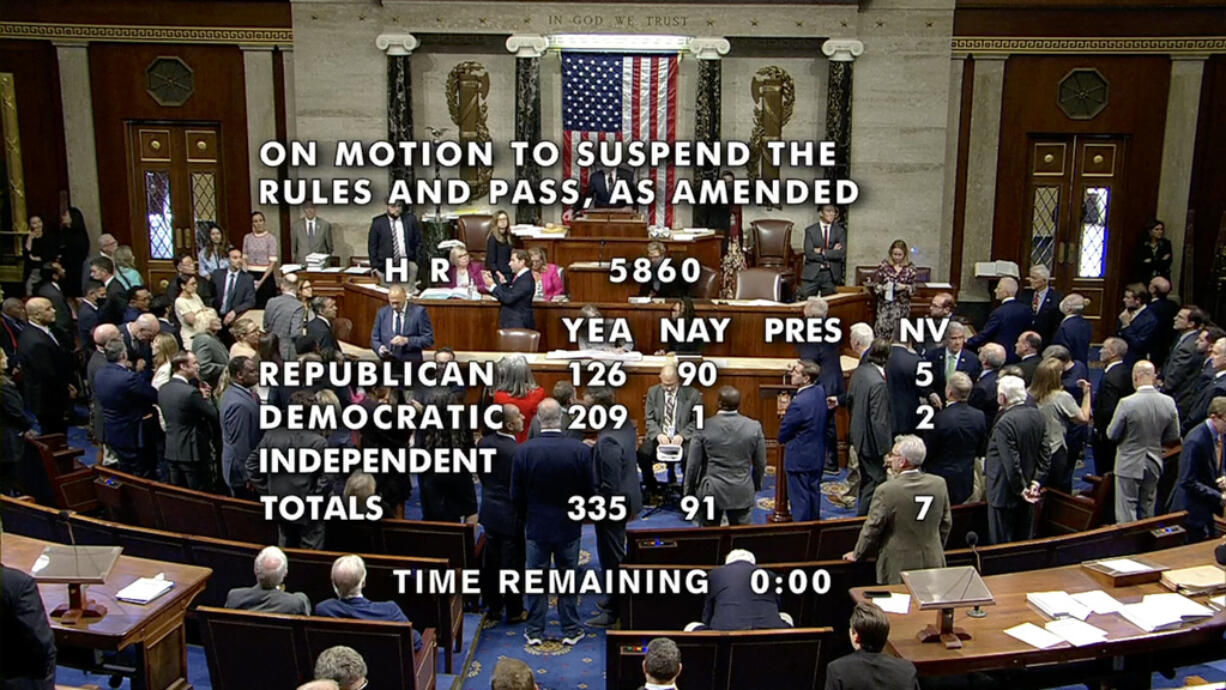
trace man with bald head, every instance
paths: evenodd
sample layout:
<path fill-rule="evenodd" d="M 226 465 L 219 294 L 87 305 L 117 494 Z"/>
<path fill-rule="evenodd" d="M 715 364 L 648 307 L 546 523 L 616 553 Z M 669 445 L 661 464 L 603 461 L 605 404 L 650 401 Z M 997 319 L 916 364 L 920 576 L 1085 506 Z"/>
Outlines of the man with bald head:
<path fill-rule="evenodd" d="M 399 362 L 422 362 L 422 349 L 434 346 L 434 334 L 429 316 L 425 308 L 418 304 L 409 304 L 405 287 L 400 285 L 393 285 L 388 291 L 388 305 L 379 309 L 371 333 L 371 348 L 379 358 Z"/>
<path fill-rule="evenodd" d="M 1094 449 L 1095 471 L 1100 477 L 1113 470 L 1116 454 L 1116 444 L 1109 439 L 1107 432 L 1109 424 L 1121 400 L 1134 392 L 1131 377 L 1131 369 L 1123 363 L 1129 346 L 1125 341 L 1113 336 L 1106 339 L 1100 349 L 1099 358 L 1104 366 L 1102 379 L 1093 398 Z"/>
<path fill-rule="evenodd" d="M 494 448 L 494 456 L 487 470 L 479 473 L 482 489 L 478 520 L 487 535 L 483 553 L 482 594 L 487 607 L 485 618 L 500 623 L 505 609 L 507 623 L 518 623 L 525 619 L 522 595 L 510 593 L 503 595 L 498 588 L 498 570 L 523 572 L 525 559 L 524 526 L 517 519 L 510 495 L 513 464 L 518 445 L 516 434 L 523 430 L 524 420 L 522 412 L 516 405 L 508 403 L 502 406 L 502 429 L 488 431 L 478 443 L 478 449 Z"/>
<path fill-rule="evenodd" d="M 1033 315 L 1030 305 L 1017 299 L 1018 283 L 1016 279 L 1007 276 L 1000 279 L 994 291 L 994 296 L 1002 303 L 993 310 L 983 328 L 967 341 L 967 346 L 977 351 L 985 343 L 994 342 L 1005 347 L 1007 363 L 1015 363 L 1021 359 L 1014 352 L 1014 346 L 1019 336 L 1031 326 Z"/>
<path fill-rule="evenodd" d="M 1117 523 L 1130 522 L 1154 516 L 1158 485 L 1164 469 L 1164 447 L 1171 447 L 1180 441 L 1179 416 L 1173 399 L 1155 389 L 1156 372 L 1153 363 L 1141 359 L 1132 367 L 1132 382 L 1136 392 L 1121 400 L 1108 426 L 1107 437 L 1118 446 L 1114 468 L 1115 480 L 1115 516 Z"/>
<path fill-rule="evenodd" d="M 1154 339 L 1150 359 L 1158 370 L 1163 369 L 1173 341 L 1175 337 L 1175 330 L 1174 319 L 1180 308 L 1179 304 L 1170 298 L 1171 284 L 1167 278 L 1158 276 L 1151 279 L 1148 284 L 1149 300 L 1147 308 L 1154 313 L 1156 322 Z"/>
<path fill-rule="evenodd" d="M 119 328 L 112 324 L 103 323 L 96 326 L 93 330 L 90 338 L 94 345 L 86 364 L 84 384 L 88 387 L 91 399 L 91 427 L 94 443 L 105 444 L 105 429 L 102 406 L 96 394 L 97 389 L 95 383 L 96 374 L 108 364 L 105 353 L 105 347 L 108 342 L 115 339 L 122 340 Z M 104 456 L 103 464 L 113 464 L 115 458 Z"/>
<path fill-rule="evenodd" d="M 1040 354 L 1044 342 L 1038 331 L 1028 330 L 1019 335 L 1014 347 L 1014 351 L 1019 358 L 1017 364 L 1023 371 L 1023 379 L 1027 386 L 1031 384 L 1036 370 L 1041 361 Z"/>
<path fill-rule="evenodd" d="M 114 253 L 118 248 L 119 245 L 115 237 L 109 233 L 105 233 L 99 236 L 98 245 L 100 250 L 98 254 L 86 258 L 82 266 L 81 274 L 82 278 L 82 295 L 88 290 L 88 285 L 91 279 L 91 262 L 98 258 L 105 258 L 113 262 L 114 260 Z M 116 275 L 116 280 L 117 278 L 125 291 L 129 286 L 120 276 Z"/>
<path fill-rule="evenodd" d="M 42 434 L 66 433 L 68 425 L 65 416 L 71 406 L 71 400 L 77 396 L 77 390 L 73 384 L 75 368 L 69 341 L 62 335 L 57 336 L 51 329 L 55 322 L 55 310 L 49 299 L 34 296 L 25 304 L 29 326 L 19 334 L 17 353 L 22 369 L 23 395 L 27 406 L 39 421 Z"/>
<path fill-rule="evenodd" d="M 1059 309 L 1063 316 L 1051 340 L 1052 344 L 1065 346 L 1069 351 L 1072 359 L 1088 366 L 1089 351 L 1092 335 L 1092 325 L 1082 316 L 1089 301 L 1081 294 L 1073 293 L 1061 300 Z"/>
<path fill-rule="evenodd" d="M 755 501 L 755 494 L 761 488 L 765 470 L 765 440 L 761 423 L 738 413 L 742 394 L 735 388 L 725 385 L 719 389 L 719 410 L 715 415 L 708 417 L 692 441 L 685 477 L 684 493 L 702 499 L 712 497 L 715 508 L 713 517 L 700 510 L 702 526 L 718 526 L 726 514 L 730 525 L 749 524 Z"/>
<path fill-rule="evenodd" d="M 331 580 L 336 597 L 322 601 L 316 607 L 315 615 L 325 617 L 396 622 L 410 622 L 396 602 L 392 601 L 373 601 L 365 598 L 362 593 L 366 583 L 366 570 L 364 562 L 360 556 L 351 554 L 338 557 L 331 568 Z M 413 628 L 414 651 L 419 651 L 423 643 L 418 630 Z"/>
<path fill-rule="evenodd" d="M 638 453 L 638 464 L 641 471 L 646 493 L 651 494 L 658 493 L 659 484 L 653 469 L 659 446 L 664 445 L 681 445 L 683 450 L 696 431 L 697 421 L 694 414 L 694 408 L 702 403 L 701 393 L 695 388 L 681 385 L 676 363 L 670 360 L 662 368 L 659 375 L 660 383 L 649 388 L 646 397 L 645 418 L 646 434 Z M 673 464 L 668 464 L 668 483 L 673 484 L 676 478 Z M 683 453 L 681 467 L 685 467 L 685 457 Z"/>
<path fill-rule="evenodd" d="M 151 478 L 156 474 L 156 459 L 150 451 L 154 448 L 152 430 L 144 422 L 146 416 L 153 420 L 153 406 L 158 402 L 158 394 L 151 384 L 151 376 L 135 372 L 130 368 L 128 351 L 122 339 L 114 338 L 102 347 L 108 364 L 96 373 L 92 382 L 95 397 L 103 412 L 106 447 L 114 457 L 118 458 L 120 471 Z"/>

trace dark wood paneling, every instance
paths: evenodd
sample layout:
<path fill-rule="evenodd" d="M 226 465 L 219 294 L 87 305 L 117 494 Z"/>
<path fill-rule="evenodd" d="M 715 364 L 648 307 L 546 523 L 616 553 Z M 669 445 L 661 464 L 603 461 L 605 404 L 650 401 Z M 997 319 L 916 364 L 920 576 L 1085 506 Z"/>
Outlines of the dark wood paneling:
<path fill-rule="evenodd" d="M 192 26 L 261 27 L 288 28 L 292 26 L 291 7 L 289 0 L 217 0 L 142 0 L 138 1 L 124 0 L 39 0 L 35 2 L 7 2 L 0 5 L 0 20 L 7 21 L 85 24 L 105 24 L 167 26 Z"/>
<path fill-rule="evenodd" d="M 220 149 L 224 186 L 218 193 L 225 196 L 225 215 L 222 224 L 232 242 L 239 243 L 249 228 L 250 198 L 243 55 L 238 47 L 218 46 L 118 44 L 91 44 L 90 64 L 99 170 L 103 229 L 115 235 L 123 243 L 142 241 L 146 234 L 143 228 L 131 228 L 125 133 L 125 122 L 135 120 L 160 120 L 181 123 L 216 123 L 221 126 Z M 182 107 L 159 106 L 146 91 L 145 69 L 159 56 L 177 56 L 193 69 L 196 91 Z"/>
<path fill-rule="evenodd" d="M 0 41 L 0 72 L 13 73 L 18 113 L 18 123 L 22 148 L 22 163 L 25 185 L 27 214 L 41 214 L 49 226 L 56 225 L 60 191 L 69 189 L 57 55 L 54 46 L 48 41 Z"/>
<path fill-rule="evenodd" d="M 961 286 L 963 248 L 965 224 L 965 209 L 967 182 L 967 174 L 975 61 L 969 57 L 964 63 L 961 87 L 961 94 L 958 133 L 958 141 L 951 246 L 950 282 L 956 289 Z"/>
<path fill-rule="evenodd" d="M 1226 156 L 1226 127 L 1221 126 L 1226 120 L 1226 55 L 1215 55 L 1206 62 L 1201 97 L 1190 200 L 1190 207 L 1195 211 L 1194 246 L 1194 268 L 1195 282 L 1190 300 L 1207 307 L 1214 301 L 1215 282 L 1212 273 L 1217 235 L 1226 209 Z M 1163 219 L 1170 223 L 1179 223 L 1184 219 Z M 1194 269 L 1190 265 L 1185 271 Z"/>
<path fill-rule="evenodd" d="M 1017 2 L 1013 0 L 959 1 L 954 14 L 953 36 L 1101 37 L 1106 36 L 1148 37 L 1216 36 L 1226 33 L 1226 15 L 1219 2 L 1202 1 L 1173 3 L 1161 3 L 1127 0 L 1086 0 L 1077 2 L 1036 0 Z"/>
<path fill-rule="evenodd" d="M 1029 145 L 1028 134 L 1112 134 L 1129 138 L 1122 205 L 1113 207 L 1114 219 L 1111 226 L 1118 239 L 1110 244 L 1108 267 L 1131 267 L 1145 220 L 1156 213 L 1167 97 L 1170 74 L 1170 59 L 1165 56 L 1125 57 L 1103 56 L 1021 56 L 1009 58 L 1005 71 L 992 257 L 1015 261 L 1025 268 L 1025 248 L 1028 237 L 1024 214 Z M 1109 83 L 1109 105 L 1091 120 L 1070 120 L 1057 105 L 1057 84 L 1072 68 L 1097 68 Z M 1107 279 L 1103 306 L 1106 314 L 1116 310 L 1127 274 L 1116 280 Z M 1179 219 L 1166 219 L 1170 224 Z"/>

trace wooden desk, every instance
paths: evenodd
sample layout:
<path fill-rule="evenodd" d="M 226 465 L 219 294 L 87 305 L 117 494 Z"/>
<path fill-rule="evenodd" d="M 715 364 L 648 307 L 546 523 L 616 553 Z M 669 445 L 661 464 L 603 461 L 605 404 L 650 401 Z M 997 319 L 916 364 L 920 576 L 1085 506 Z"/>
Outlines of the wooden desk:
<path fill-rule="evenodd" d="M 637 236 L 599 237 L 576 236 L 573 232 L 565 235 L 536 238 L 518 238 L 525 249 L 539 247 L 545 249 L 550 262 L 563 266 L 577 262 L 608 261 L 618 256 L 629 260 L 646 255 L 646 247 L 652 240 L 644 232 Z M 721 263 L 721 239 L 717 234 L 692 240 L 660 240 L 665 246 L 668 254 L 677 260 L 689 257 L 697 258 L 702 265 L 717 269 Z"/>
<path fill-rule="evenodd" d="M 725 342 L 709 345 L 703 349 L 704 355 L 713 357 L 746 356 L 773 358 L 795 358 L 796 345 L 780 341 L 766 343 L 764 338 L 765 320 L 771 317 L 800 317 L 802 308 L 801 304 L 783 304 L 771 306 L 752 306 L 722 302 L 700 302 L 695 305 L 699 317 L 731 317 Z M 436 345 L 476 351 L 496 351 L 500 304 L 491 298 L 483 301 L 449 300 L 417 301 L 426 307 L 434 329 Z M 652 353 L 660 348 L 659 320 L 670 316 L 670 303 L 633 304 L 596 302 L 605 318 L 626 318 L 638 350 Z M 352 320 L 354 325 L 353 341 L 367 343 L 378 309 L 387 304 L 387 294 L 369 283 L 369 279 L 359 278 L 345 281 L 345 309 L 342 315 Z M 578 318 L 583 303 L 573 301 L 560 303 L 536 302 L 535 315 L 537 330 L 541 331 L 540 350 L 573 349 L 562 321 L 563 317 Z M 861 290 L 841 293 L 829 297 L 831 318 L 840 318 L 845 332 L 856 321 L 871 321 L 871 298 Z"/>
<path fill-rule="evenodd" d="M 935 617 L 935 611 L 919 611 L 914 602 L 908 615 L 887 614 L 891 627 L 887 652 L 912 661 L 924 677 L 994 670 L 1017 669 L 1057 662 L 1066 663 L 1155 652 L 1212 643 L 1219 645 L 1226 627 L 1226 612 L 1218 612 L 1211 618 L 1170 631 L 1145 633 L 1117 614 L 1091 615 L 1086 622 L 1108 632 L 1105 643 L 1077 648 L 1064 644 L 1045 650 L 1037 649 L 1005 634 L 1004 630 L 1026 622 L 1042 626 L 1048 618 L 1026 603 L 1027 592 L 1062 590 L 1072 593 L 1102 589 L 1123 603 L 1134 603 L 1146 594 L 1165 593 L 1170 591 L 1156 583 L 1112 589 L 1093 577 L 1079 565 L 984 577 L 984 581 L 996 599 L 996 605 L 985 608 L 988 617 L 977 619 L 967 616 L 967 609 L 956 609 L 956 624 L 972 635 L 960 650 L 946 650 L 941 643 L 919 643 L 915 634 Z M 1174 568 L 1213 564 L 1215 541 L 1207 542 L 1146 553 L 1145 559 Z M 856 587 L 849 592 L 855 602 L 867 601 L 864 592 L 868 589 L 907 592 L 903 585 L 885 587 Z M 1208 597 L 1192 597 L 1203 605 Z"/>
<path fill-rule="evenodd" d="M 73 625 L 62 625 L 52 618 L 51 622 L 59 652 L 56 662 L 75 667 L 79 656 L 83 668 L 92 668 L 92 650 L 117 651 L 131 647 L 135 654 L 135 671 L 131 679 L 134 690 L 191 690 L 187 679 L 184 616 L 189 603 L 203 590 L 211 573 L 210 569 L 167 562 L 120 556 L 106 584 L 86 587 L 86 595 L 107 607 L 107 615 L 100 620 Z M 6 533 L 2 537 L 3 564 L 28 572 L 49 542 Z M 115 598 L 116 593 L 140 577 L 151 577 L 161 572 L 176 584 L 171 590 L 147 605 L 124 603 Z M 48 612 L 67 599 L 67 586 L 58 584 L 40 584 L 38 589 Z"/>
<path fill-rule="evenodd" d="M 597 302 L 627 303 L 632 296 L 639 296 L 640 285 L 629 280 L 619 283 L 612 283 L 609 279 L 610 270 L 607 264 L 599 265 L 584 263 L 567 265 L 563 271 L 566 293 L 571 301 L 580 303 Z"/>
<path fill-rule="evenodd" d="M 570 234 L 576 237 L 585 237 L 606 238 L 646 236 L 647 221 L 636 214 L 616 211 L 593 211 L 571 221 L 570 228 Z"/>

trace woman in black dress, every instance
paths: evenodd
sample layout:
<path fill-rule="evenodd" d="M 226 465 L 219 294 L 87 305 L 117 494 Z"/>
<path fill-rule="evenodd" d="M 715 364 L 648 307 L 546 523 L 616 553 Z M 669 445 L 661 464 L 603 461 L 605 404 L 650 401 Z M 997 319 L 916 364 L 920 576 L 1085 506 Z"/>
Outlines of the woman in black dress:
<path fill-rule="evenodd" d="M 500 210 L 495 213 L 492 221 L 487 243 L 484 265 L 486 269 L 496 274 L 500 274 L 508 281 L 514 277 L 509 265 L 509 261 L 513 247 L 510 229 L 510 219 L 507 212 Z M 496 282 L 503 282 L 495 275 Z"/>
<path fill-rule="evenodd" d="M 1171 266 L 1173 255 L 1172 245 L 1169 239 L 1165 238 L 1165 227 L 1163 221 L 1152 219 L 1145 224 L 1145 238 L 1138 251 L 1138 261 L 1137 276 L 1141 282 L 1148 283 L 1152 278 L 1160 276 L 1169 280 L 1171 275 Z"/>
<path fill-rule="evenodd" d="M 65 297 L 82 297 L 83 266 L 90 253 L 90 240 L 83 216 L 80 210 L 70 206 L 60 217 L 60 226 L 58 239 L 60 259 L 65 271 L 63 290 Z"/>
<path fill-rule="evenodd" d="M 58 234 L 54 228 L 47 228 L 41 215 L 31 215 L 28 222 L 29 232 L 26 238 L 24 249 L 23 283 L 26 287 L 26 295 L 33 295 L 34 286 L 42 279 L 40 274 L 42 265 L 46 262 L 57 259 L 59 254 L 59 245 Z"/>

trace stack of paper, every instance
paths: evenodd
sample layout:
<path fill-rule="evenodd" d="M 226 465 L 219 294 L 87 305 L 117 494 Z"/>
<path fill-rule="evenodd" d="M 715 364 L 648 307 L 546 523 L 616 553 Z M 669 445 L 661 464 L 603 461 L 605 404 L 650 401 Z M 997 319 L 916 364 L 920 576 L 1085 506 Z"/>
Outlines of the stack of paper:
<path fill-rule="evenodd" d="M 313 271 L 319 271 L 325 268 L 331 257 L 331 254 L 321 253 L 311 253 L 306 256 L 304 261 L 308 270 Z"/>
<path fill-rule="evenodd" d="M 871 599 L 871 602 L 887 613 L 906 614 L 909 612 L 911 598 L 909 594 L 897 593 L 890 593 L 890 597 L 875 597 Z"/>
<path fill-rule="evenodd" d="M 1188 598 L 1179 593 L 1148 594 L 1142 598 L 1142 602 L 1173 611 L 1186 620 L 1210 617 L 1213 615 L 1211 609 Z"/>
<path fill-rule="evenodd" d="M 1168 594 L 1153 594 L 1144 596 L 1140 602 L 1123 606 L 1119 612 L 1123 617 L 1146 632 L 1176 628 L 1186 621 L 1213 616 L 1212 610 L 1177 593 Z"/>
<path fill-rule="evenodd" d="M 348 268 L 344 270 L 344 273 L 354 275 L 365 275 L 370 273 L 371 268 L 368 264 L 367 266 L 357 266 Z"/>
<path fill-rule="evenodd" d="M 1032 623 L 1027 622 L 1009 629 L 1004 630 L 1005 633 L 1023 642 L 1039 649 L 1045 649 L 1065 643 L 1062 638 Z"/>
<path fill-rule="evenodd" d="M 140 578 L 117 593 L 116 598 L 123 601 L 141 604 L 146 604 L 173 588 L 174 582 L 165 579 L 160 572 L 156 578 Z"/>
<path fill-rule="evenodd" d="M 1073 599 L 1079 603 L 1089 608 L 1094 614 L 1105 614 L 1118 612 L 1123 605 L 1113 597 L 1101 590 L 1072 594 Z"/>
<path fill-rule="evenodd" d="M 1226 577 L 1221 568 L 1214 565 L 1205 565 L 1194 567 L 1167 571 L 1163 573 L 1161 580 L 1162 585 L 1178 593 L 1190 595 L 1213 594 L 1226 590 Z"/>
<path fill-rule="evenodd" d="M 294 263 L 288 263 L 281 266 L 281 272 L 284 274 L 294 273 L 303 269 L 303 265 Z"/>
<path fill-rule="evenodd" d="M 468 299 L 472 298 L 479 299 L 480 295 L 474 291 L 474 297 L 469 295 L 467 288 L 458 287 L 454 288 L 448 288 L 439 287 L 424 289 L 418 296 L 419 299 Z"/>
<path fill-rule="evenodd" d="M 1106 640 L 1108 632 L 1097 627 L 1073 618 L 1065 618 L 1060 620 L 1050 621 L 1043 627 L 1049 632 L 1078 647 L 1100 643 Z"/>
<path fill-rule="evenodd" d="M 1209 606 L 1215 610 L 1220 611 L 1226 609 L 1226 595 L 1220 595 L 1209 599 Z"/>
<path fill-rule="evenodd" d="M 1126 574 L 1149 571 L 1153 570 L 1150 566 L 1128 558 L 1117 558 L 1115 559 L 1106 559 L 1098 561 L 1100 565 L 1108 569 L 1117 573 Z"/>
<path fill-rule="evenodd" d="M 1091 609 L 1078 601 L 1064 591 L 1043 592 L 1027 593 L 1028 602 L 1050 618 L 1057 619 L 1071 617 L 1083 621 L 1091 614 Z"/>

